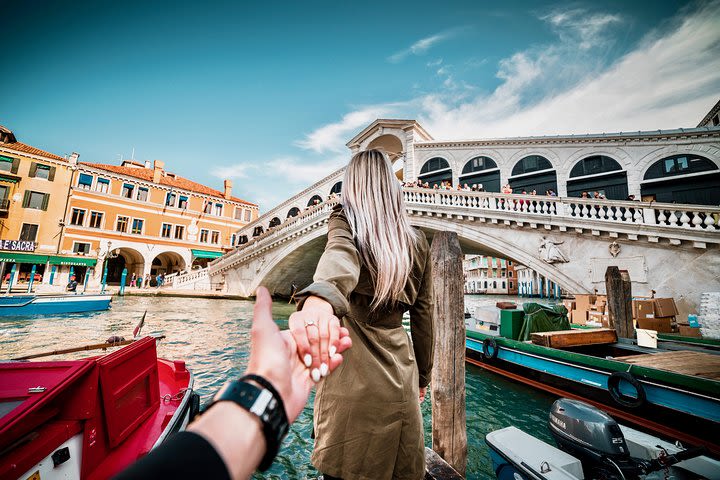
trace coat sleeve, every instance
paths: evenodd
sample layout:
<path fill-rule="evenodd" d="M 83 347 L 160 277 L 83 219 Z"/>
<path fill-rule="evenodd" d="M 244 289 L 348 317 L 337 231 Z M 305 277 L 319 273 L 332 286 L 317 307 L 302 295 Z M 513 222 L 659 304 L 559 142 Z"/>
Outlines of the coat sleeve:
<path fill-rule="evenodd" d="M 410 309 L 410 326 L 414 353 L 419 372 L 419 387 L 423 388 L 430 383 L 434 350 L 434 302 L 432 276 L 432 267 L 428 252 L 422 279 L 416 300 Z"/>
<path fill-rule="evenodd" d="M 328 224 L 328 242 L 320 259 L 313 278 L 313 283 L 298 293 L 296 297 L 299 301 L 298 310 L 302 309 L 305 300 L 310 296 L 316 296 L 324 299 L 332 305 L 335 316 L 342 318 L 348 311 L 349 306 L 348 297 L 357 285 L 360 272 L 360 257 L 352 235 L 348 221 L 342 212 L 341 206 L 337 205 L 331 215 Z"/>

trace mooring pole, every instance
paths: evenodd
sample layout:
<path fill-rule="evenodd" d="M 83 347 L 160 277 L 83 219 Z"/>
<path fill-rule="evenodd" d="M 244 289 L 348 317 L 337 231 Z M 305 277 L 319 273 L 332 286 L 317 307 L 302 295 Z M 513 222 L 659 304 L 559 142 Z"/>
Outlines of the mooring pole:
<path fill-rule="evenodd" d="M 617 266 L 609 266 L 606 271 L 605 278 L 607 297 L 607 302 L 610 327 L 616 329 L 618 337 L 625 338 L 634 338 L 634 328 L 632 314 L 632 296 L 631 281 L 627 271 L 620 271 Z"/>
<path fill-rule="evenodd" d="M 435 334 L 434 363 L 432 379 L 432 448 L 460 474 L 465 475 L 467 459 L 466 409 L 465 390 L 465 339 L 464 308 L 462 254 L 457 234 L 453 232 L 436 232 L 431 245 L 431 256 L 435 305 L 434 310 L 434 330 Z"/>

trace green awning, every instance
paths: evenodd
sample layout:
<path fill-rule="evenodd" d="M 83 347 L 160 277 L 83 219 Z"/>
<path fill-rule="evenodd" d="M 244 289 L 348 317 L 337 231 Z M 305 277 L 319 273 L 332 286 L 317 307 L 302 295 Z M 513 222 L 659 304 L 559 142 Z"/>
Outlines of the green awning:
<path fill-rule="evenodd" d="M 15 263 L 45 264 L 47 262 L 48 256 L 44 255 L 31 254 L 15 252 L 10 252 L 2 251 L 0 254 L 0 261 Z"/>
<path fill-rule="evenodd" d="M 80 266 L 85 266 L 92 267 L 96 265 L 97 261 L 95 258 L 88 258 L 77 256 L 70 257 L 56 256 L 50 256 L 49 258 L 50 264 L 57 265 Z"/>
<path fill-rule="evenodd" d="M 221 257 L 224 254 L 221 252 L 217 252 L 200 250 L 192 249 L 192 255 L 196 258 L 207 258 L 212 259 Z"/>
<path fill-rule="evenodd" d="M 0 181 L 8 183 L 17 183 L 20 181 L 20 177 L 4 174 L 0 174 Z"/>

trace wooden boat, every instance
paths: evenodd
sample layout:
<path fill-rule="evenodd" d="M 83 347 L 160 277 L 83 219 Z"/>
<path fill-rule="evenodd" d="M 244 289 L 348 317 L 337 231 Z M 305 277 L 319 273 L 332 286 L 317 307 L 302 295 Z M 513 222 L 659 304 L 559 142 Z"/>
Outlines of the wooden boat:
<path fill-rule="evenodd" d="M 170 433 L 184 429 L 199 408 L 199 398 L 193 390 L 193 377 L 183 361 L 171 361 L 157 358 L 155 337 L 145 337 L 107 355 L 79 360 L 61 361 L 12 361 L 0 363 L 0 479 L 102 479 L 111 477 L 164 441 Z"/>
<path fill-rule="evenodd" d="M 106 310 L 110 308 L 111 300 L 111 295 L 103 294 L 63 294 L 61 295 L 12 295 L 0 296 L 0 316 L 17 316 L 48 315 Z"/>
<path fill-rule="evenodd" d="M 584 400 L 638 427 L 682 442 L 687 445 L 705 445 L 714 455 L 720 455 L 720 438 L 716 435 L 720 428 L 720 356 L 716 347 L 708 345 L 677 345 L 673 342 L 661 342 L 658 349 L 643 348 L 622 340 L 607 344 L 556 348 L 518 341 L 468 330 L 466 341 L 466 357 L 469 362 L 537 388 L 559 395 Z"/>

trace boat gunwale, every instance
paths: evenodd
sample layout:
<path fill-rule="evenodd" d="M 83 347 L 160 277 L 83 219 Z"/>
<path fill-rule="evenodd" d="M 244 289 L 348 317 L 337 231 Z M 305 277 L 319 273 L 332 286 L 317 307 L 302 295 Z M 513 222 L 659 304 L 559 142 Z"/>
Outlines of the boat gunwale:
<path fill-rule="evenodd" d="M 717 393 L 720 389 L 720 381 L 662 370 L 594 356 L 576 352 L 571 352 L 557 349 L 485 334 L 473 331 L 466 331 L 466 337 L 481 341 L 487 338 L 494 339 L 498 345 L 518 350 L 524 353 L 532 353 L 546 357 L 569 361 L 573 363 L 598 368 L 612 372 L 627 372 L 631 370 L 634 375 L 644 380 L 652 380 L 662 382 L 663 386 L 687 388 L 689 392 L 702 394 L 717 400 Z"/>

